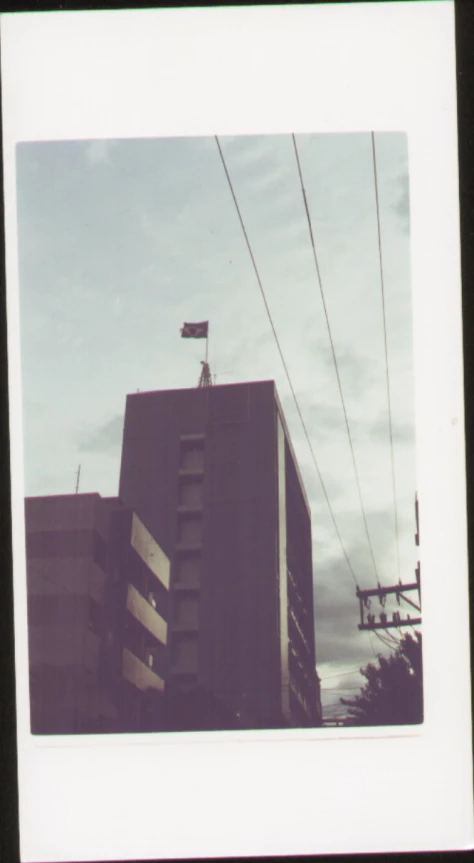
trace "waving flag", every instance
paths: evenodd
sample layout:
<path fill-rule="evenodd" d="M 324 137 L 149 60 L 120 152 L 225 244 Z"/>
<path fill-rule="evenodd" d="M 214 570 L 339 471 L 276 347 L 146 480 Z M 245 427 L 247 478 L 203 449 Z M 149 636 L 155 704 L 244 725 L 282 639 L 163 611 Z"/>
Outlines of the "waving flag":
<path fill-rule="evenodd" d="M 181 338 L 208 338 L 208 331 L 209 321 L 197 323 L 185 323 L 181 329 Z"/>

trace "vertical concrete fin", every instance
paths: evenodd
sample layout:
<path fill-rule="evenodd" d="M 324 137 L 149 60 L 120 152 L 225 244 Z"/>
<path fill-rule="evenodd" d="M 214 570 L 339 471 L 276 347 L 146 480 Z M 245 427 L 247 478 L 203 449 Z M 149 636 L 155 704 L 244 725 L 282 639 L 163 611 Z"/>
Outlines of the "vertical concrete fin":
<path fill-rule="evenodd" d="M 281 706 L 284 717 L 289 721 L 291 717 L 290 708 L 289 665 L 288 614 L 287 554 L 286 505 L 286 476 L 285 453 L 285 433 L 278 411 L 277 413 L 277 448 L 278 482 L 278 562 L 280 625 L 280 650 L 281 672 Z"/>

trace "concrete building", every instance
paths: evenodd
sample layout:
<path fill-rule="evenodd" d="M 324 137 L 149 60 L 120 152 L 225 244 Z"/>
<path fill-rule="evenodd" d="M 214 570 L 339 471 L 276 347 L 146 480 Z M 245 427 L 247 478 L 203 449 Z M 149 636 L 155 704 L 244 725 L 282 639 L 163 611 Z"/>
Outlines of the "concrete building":
<path fill-rule="evenodd" d="M 167 625 L 170 571 L 169 560 L 135 513 L 115 498 L 101 498 L 97 493 L 29 498 L 25 501 L 27 568 L 31 725 L 33 733 L 71 733 L 137 731 L 160 729 L 163 725 L 163 693 L 167 671 Z"/>
<path fill-rule="evenodd" d="M 321 724 L 319 680 L 315 668 L 311 525 L 309 507 L 273 381 L 132 394 L 127 397 L 119 495 L 124 504 L 136 512 L 171 562 L 169 625 L 170 667 L 166 686 L 169 729 L 189 729 L 312 727 Z"/>

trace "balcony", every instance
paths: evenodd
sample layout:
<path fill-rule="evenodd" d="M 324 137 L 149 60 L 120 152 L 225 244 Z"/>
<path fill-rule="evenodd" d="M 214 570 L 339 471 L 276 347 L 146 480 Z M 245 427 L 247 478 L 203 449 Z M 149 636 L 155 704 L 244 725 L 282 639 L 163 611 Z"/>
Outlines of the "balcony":
<path fill-rule="evenodd" d="M 126 608 L 141 625 L 146 629 L 159 641 L 166 646 L 167 640 L 167 623 L 152 606 L 136 589 L 133 585 L 129 584 L 128 586 Z"/>
<path fill-rule="evenodd" d="M 170 561 L 148 531 L 135 514 L 133 514 L 131 538 L 131 544 L 134 549 L 148 568 L 167 590 L 169 588 L 170 578 Z"/>
<path fill-rule="evenodd" d="M 307 639 L 304 633 L 299 620 L 293 608 L 290 605 L 289 612 L 289 618 L 292 622 L 294 628 L 307 651 L 311 654 L 311 649 Z"/>
<path fill-rule="evenodd" d="M 123 651 L 122 668 L 123 677 L 134 686 L 141 690 L 146 690 L 153 689 L 162 692 L 164 689 L 164 682 L 162 678 L 153 671 L 125 647 Z"/>

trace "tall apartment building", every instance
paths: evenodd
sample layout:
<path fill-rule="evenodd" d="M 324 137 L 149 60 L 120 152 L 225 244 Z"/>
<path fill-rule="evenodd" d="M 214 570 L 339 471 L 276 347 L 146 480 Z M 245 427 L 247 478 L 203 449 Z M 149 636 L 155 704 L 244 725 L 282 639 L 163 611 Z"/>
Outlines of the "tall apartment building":
<path fill-rule="evenodd" d="M 311 525 L 309 507 L 273 380 L 260 382 L 133 394 L 127 397 L 119 494 L 125 505 L 135 511 L 162 548 L 171 565 L 169 624 L 170 668 L 166 686 L 170 728 L 188 729 L 312 727 L 321 724 L 319 681 L 315 668 Z"/>
<path fill-rule="evenodd" d="M 163 693 L 167 670 L 167 626 L 170 570 L 169 560 L 135 513 L 116 498 L 101 498 L 97 493 L 27 498 L 25 502 L 31 721 L 32 733 L 47 734 L 159 730 L 163 725 Z"/>

